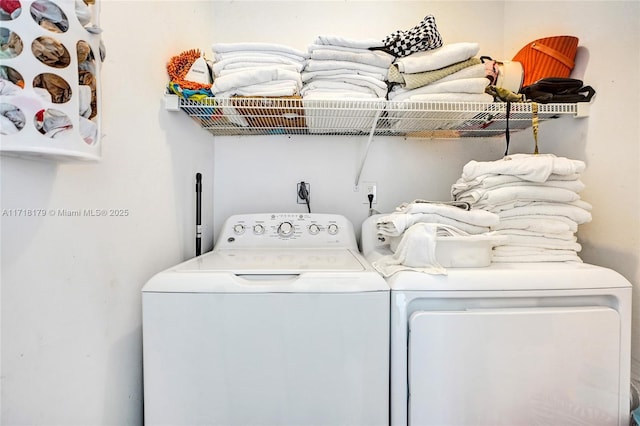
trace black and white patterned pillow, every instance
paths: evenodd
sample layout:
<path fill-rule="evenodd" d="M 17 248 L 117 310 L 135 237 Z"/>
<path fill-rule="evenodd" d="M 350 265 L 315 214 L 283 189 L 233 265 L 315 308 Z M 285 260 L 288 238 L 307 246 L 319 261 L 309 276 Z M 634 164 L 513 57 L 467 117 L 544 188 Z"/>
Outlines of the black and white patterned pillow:
<path fill-rule="evenodd" d="M 443 43 L 441 36 L 438 32 L 434 15 L 428 15 L 416 26 L 408 30 L 399 30 L 392 33 L 386 37 L 383 41 L 387 51 L 397 57 L 404 57 L 416 52 L 432 50 L 441 47 Z"/>

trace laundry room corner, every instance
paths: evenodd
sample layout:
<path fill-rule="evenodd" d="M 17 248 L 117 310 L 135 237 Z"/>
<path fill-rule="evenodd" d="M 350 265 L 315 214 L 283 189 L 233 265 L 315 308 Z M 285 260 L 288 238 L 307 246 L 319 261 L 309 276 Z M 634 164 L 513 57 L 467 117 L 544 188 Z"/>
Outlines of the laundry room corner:
<path fill-rule="evenodd" d="M 187 118 L 165 110 L 162 94 L 167 83 L 166 63 L 171 56 L 192 48 L 207 49 L 210 43 L 208 28 L 210 1 L 112 1 L 101 1 L 100 24 L 106 54 L 101 70 L 101 159 L 96 162 L 58 161 L 54 159 L 28 159 L 3 156 L 0 161 L 2 221 L 1 240 L 2 413 L 0 425 L 54 424 L 75 425 L 142 425 L 142 373 L 141 286 L 157 271 L 195 255 L 195 173 L 203 174 L 203 223 L 212 222 L 212 142 L 206 133 Z M 208 251 L 212 245 L 212 229 L 204 226 L 203 248 Z M 45 211 L 44 216 L 28 216 L 26 211 Z"/>
<path fill-rule="evenodd" d="M 546 35 L 573 34 L 581 39 L 576 74 L 597 91 L 585 117 L 561 116 L 540 124 L 538 135 L 540 151 L 585 162 L 583 199 L 593 205 L 592 220 L 575 232 L 584 263 L 612 269 L 633 284 L 631 378 L 640 387 L 640 122 L 640 2 L 636 0 L 539 2 L 535 0 L 467 1 L 365 0 L 100 0 L 100 36 L 107 53 L 101 67 L 101 147 L 99 161 L 87 162 L 0 156 L 0 425 L 137 426 L 144 424 L 142 289 L 154 276 L 196 255 L 196 173 L 202 176 L 202 253 L 212 250 L 216 236 L 225 234 L 228 244 L 240 240 L 226 220 L 234 215 L 294 214 L 307 230 L 306 215 L 329 214 L 347 217 L 357 238 L 372 209 L 384 214 L 411 200 L 447 201 L 467 161 L 494 161 L 504 156 L 506 136 L 440 138 L 429 135 L 413 135 L 321 134 L 245 133 L 215 136 L 182 111 L 169 111 L 164 98 L 168 84 L 167 61 L 180 53 L 199 48 L 209 59 L 213 43 L 269 42 L 304 50 L 320 33 L 374 40 L 402 28 L 410 28 L 427 14 L 434 14 L 446 42 L 478 42 L 482 53 L 505 61 L 527 42 Z M 529 129 L 511 134 L 509 153 L 532 153 L 534 133 Z M 248 241 L 265 224 L 244 221 L 238 231 Z M 297 193 L 301 180 L 310 185 L 310 204 L 299 201 Z M 376 184 L 376 199 L 369 209 L 365 184 Z"/>

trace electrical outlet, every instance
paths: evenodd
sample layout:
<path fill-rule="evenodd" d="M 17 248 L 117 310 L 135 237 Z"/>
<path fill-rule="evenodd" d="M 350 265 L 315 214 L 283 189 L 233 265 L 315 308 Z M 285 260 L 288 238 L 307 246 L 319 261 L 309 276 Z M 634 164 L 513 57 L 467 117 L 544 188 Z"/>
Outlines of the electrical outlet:
<path fill-rule="evenodd" d="M 304 183 L 306 189 L 307 197 L 311 198 L 310 197 L 310 184 L 306 182 L 305 182 L 301 182 L 297 183 L 296 191 L 297 197 L 297 203 L 300 204 L 306 204 L 307 202 L 305 199 L 300 197 L 301 193 L 301 187 L 303 183 Z"/>
<path fill-rule="evenodd" d="M 362 198 L 362 204 L 369 204 L 368 194 L 373 194 L 373 199 L 372 204 L 377 204 L 377 186 L 376 182 L 362 182 L 354 188 L 354 191 L 358 193 Z"/>

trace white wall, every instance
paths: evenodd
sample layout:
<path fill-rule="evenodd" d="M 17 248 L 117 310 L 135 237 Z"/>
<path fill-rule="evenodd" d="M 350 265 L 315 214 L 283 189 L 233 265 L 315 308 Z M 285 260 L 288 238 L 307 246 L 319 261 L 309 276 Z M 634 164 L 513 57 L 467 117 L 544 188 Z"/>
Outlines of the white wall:
<path fill-rule="evenodd" d="M 161 93 L 166 82 L 165 63 L 173 55 L 195 47 L 209 52 L 211 41 L 270 41 L 303 49 L 320 33 L 374 39 L 414 25 L 427 13 L 434 13 L 445 42 L 478 41 L 483 54 L 508 59 L 525 43 L 550 32 L 576 34 L 588 51 L 584 79 L 599 91 L 589 119 L 562 119 L 540 125 L 540 149 L 588 161 L 583 198 L 594 204 L 594 221 L 578 231 L 586 261 L 615 268 L 640 287 L 640 229 L 639 218 L 640 158 L 638 151 L 640 104 L 637 76 L 640 69 L 640 11 L 638 2 L 552 2 L 555 12 L 542 19 L 525 19 L 539 14 L 540 2 L 312 1 L 104 1 L 101 18 L 108 55 L 102 70 L 104 147 L 102 163 L 87 165 L 50 163 L 1 158 L 1 208 L 128 208 L 132 214 L 126 218 L 2 218 L 2 424 L 109 425 L 142 424 L 140 288 L 152 274 L 193 255 L 193 176 L 198 170 L 204 174 L 205 246 L 210 249 L 213 235 L 230 213 L 265 211 L 304 211 L 306 206 L 295 204 L 295 183 L 301 180 L 311 182 L 312 211 L 345 213 L 358 227 L 368 212 L 361 196 L 353 193 L 353 183 L 366 137 L 212 137 L 182 113 L 169 113 L 162 108 Z M 384 211 L 412 198 L 449 199 L 449 187 L 469 159 L 488 160 L 499 158 L 504 150 L 504 139 L 428 140 L 379 137 L 374 139 L 361 180 L 378 182 L 379 210 Z M 532 151 L 531 133 L 524 132 L 513 135 L 511 152 Z"/>
<path fill-rule="evenodd" d="M 131 425 L 142 424 L 142 386 L 140 288 L 155 273 L 193 255 L 195 172 L 203 172 L 205 193 L 212 193 L 213 144 L 208 135 L 188 120 L 178 120 L 163 108 L 162 93 L 167 81 L 165 62 L 173 55 L 192 48 L 208 46 L 210 38 L 206 31 L 212 9 L 209 2 L 102 1 L 103 40 L 108 53 L 102 69 L 103 157 L 99 164 L 64 164 L 8 158 L 1 158 L 2 209 L 27 208 L 63 209 L 120 208 L 129 210 L 129 217 L 88 217 L 2 218 L 2 425 Z M 204 213 L 207 224 L 212 222 L 212 197 L 206 196 Z M 212 234 L 209 226 L 206 231 L 207 242 Z"/>
<path fill-rule="evenodd" d="M 581 48 L 576 63 L 577 77 L 592 85 L 597 92 L 587 124 L 572 134 L 562 134 L 549 139 L 547 146 L 550 152 L 583 160 L 588 164 L 583 177 L 586 188 L 581 197 L 593 204 L 593 221 L 579 228 L 578 237 L 583 247 L 581 257 L 587 262 L 609 267 L 619 272 L 634 284 L 633 346 L 632 377 L 640 382 L 640 81 L 640 2 L 634 1 L 615 2 L 602 1 L 598 2 L 553 2 L 553 12 L 536 21 L 536 25 L 523 25 L 522 17 L 539 15 L 540 5 L 534 2 L 509 2 L 505 11 L 506 33 L 521 34 L 524 39 L 536 39 L 538 34 L 571 34 L 579 37 Z M 513 38 L 505 37 L 505 49 L 516 51 L 521 43 Z M 617 33 L 618 29 L 624 29 L 624 33 Z M 621 36 L 610 37 L 613 33 Z"/>

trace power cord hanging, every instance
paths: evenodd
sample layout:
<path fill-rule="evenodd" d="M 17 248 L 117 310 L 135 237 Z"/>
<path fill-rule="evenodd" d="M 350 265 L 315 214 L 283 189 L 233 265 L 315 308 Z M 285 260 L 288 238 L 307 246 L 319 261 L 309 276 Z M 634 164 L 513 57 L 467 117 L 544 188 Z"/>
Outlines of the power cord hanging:
<path fill-rule="evenodd" d="M 376 210 L 372 208 L 374 198 L 374 194 L 371 194 L 371 193 L 367 195 L 368 201 L 369 199 L 369 216 L 371 216 L 375 214 L 379 214 L 380 213 Z"/>
<path fill-rule="evenodd" d="M 309 193 L 307 189 L 306 183 L 302 180 L 299 185 L 298 193 L 298 197 L 302 200 L 304 200 L 307 206 L 308 212 L 311 213 L 310 204 L 310 198 Z"/>

